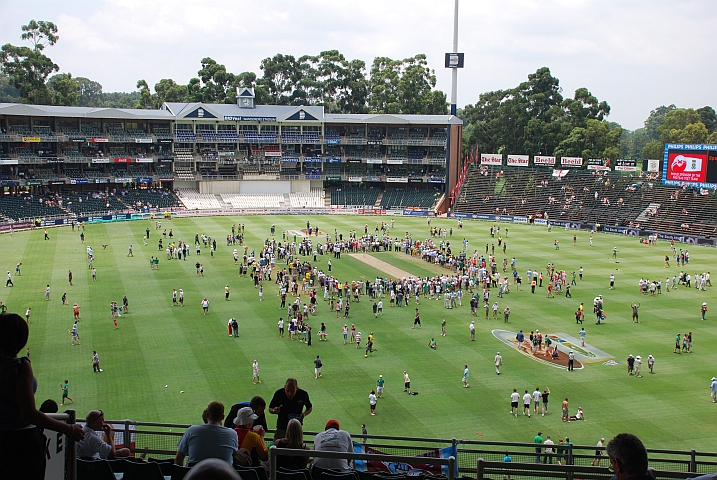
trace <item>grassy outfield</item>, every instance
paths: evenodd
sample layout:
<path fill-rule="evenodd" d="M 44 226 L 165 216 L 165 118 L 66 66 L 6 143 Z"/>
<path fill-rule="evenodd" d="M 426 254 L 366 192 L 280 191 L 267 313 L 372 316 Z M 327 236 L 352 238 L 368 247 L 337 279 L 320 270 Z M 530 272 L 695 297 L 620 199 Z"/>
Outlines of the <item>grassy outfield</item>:
<path fill-rule="evenodd" d="M 303 228 L 308 219 L 323 231 L 363 231 L 364 222 L 372 228 L 382 218 L 330 216 L 304 217 L 257 216 L 200 218 L 163 221 L 163 226 L 192 243 L 196 232 L 217 238 L 218 250 L 213 258 L 203 248 L 204 277 L 196 277 L 194 250 L 186 261 L 166 260 L 165 252 L 157 252 L 158 233 L 150 221 L 87 225 L 85 245 L 71 228 L 50 229 L 50 240 L 44 240 L 42 230 L 0 236 L 3 269 L 14 271 L 15 263 L 22 262 L 22 276 L 14 277 L 15 287 L 3 289 L 0 299 L 19 315 L 32 306 L 30 348 L 38 383 L 37 400 L 61 398 L 60 383 L 67 378 L 79 417 L 94 407 L 104 409 L 107 418 L 167 422 L 198 422 L 203 408 L 214 399 L 229 405 L 261 394 L 268 402 L 287 377 L 294 376 L 311 397 L 315 410 L 306 419 L 305 430 L 321 430 L 328 419 L 337 418 L 346 430 L 357 433 L 365 422 L 369 433 L 483 440 L 530 441 L 538 430 L 555 438 L 568 435 L 575 444 L 591 444 L 625 430 L 639 435 L 649 448 L 717 450 L 715 406 L 709 399 L 709 379 L 717 373 L 716 295 L 711 287 L 705 292 L 683 288 L 653 297 L 638 294 L 639 277 L 664 278 L 680 271 L 674 265 L 664 270 L 663 256 L 672 252 L 667 242 L 645 247 L 635 239 L 607 234 L 595 234 L 592 249 L 588 245 L 588 232 L 577 232 L 578 244 L 573 247 L 572 232 L 529 225 L 509 225 L 507 258 L 515 257 L 523 279 L 529 267 L 543 272 L 548 261 L 569 272 L 584 267 L 584 279 L 572 290 L 573 298 L 546 298 L 545 287 L 532 296 L 528 282 L 499 301 L 500 309 L 511 306 L 509 330 L 560 332 L 579 336 L 573 313 L 581 301 L 586 304 L 587 343 L 613 355 L 620 365 L 587 364 L 585 369 L 571 373 L 540 364 L 510 349 L 490 334 L 493 328 L 505 328 L 502 320 L 477 319 L 477 342 L 469 342 L 469 296 L 458 310 L 444 310 L 442 301 L 421 300 L 422 329 L 411 329 L 415 303 L 406 308 L 389 308 L 385 298 L 384 316 L 374 320 L 367 296 L 352 306 L 350 320 L 365 337 L 373 330 L 377 352 L 365 359 L 363 350 L 342 343 L 340 320 L 321 301 L 318 314 L 309 321 L 314 327 L 313 346 L 278 338 L 279 299 L 273 282 L 266 284 L 263 303 L 249 278 L 239 278 L 226 239 L 233 223 L 246 225 L 246 244 L 259 249 L 274 222 L 278 231 Z M 509 392 L 551 387 L 550 414 L 544 417 L 509 416 Z M 452 246 L 457 249 L 465 235 L 471 252 L 492 242 L 487 222 L 467 221 L 459 232 L 454 220 L 433 219 L 432 226 L 454 227 Z M 381 273 L 346 255 L 333 263 L 333 271 L 341 280 L 372 279 Z M 440 271 L 435 267 L 406 257 L 403 253 L 386 253 L 376 256 L 408 272 L 424 275 Z M 717 251 L 692 245 L 688 272 L 710 271 L 717 263 Z M 411 232 L 416 240 L 428 237 L 427 220 L 397 217 L 392 234 Z M 380 373 L 386 378 L 386 391 L 374 417 L 370 416 L 368 395 Z M 109 309 L 110 300 L 121 302 L 123 294 L 129 297 L 130 313 L 118 318 L 120 329 L 114 330 Z M 582 406 L 588 422 L 560 422 L 560 401 L 569 396 L 571 415 Z M 693 354 L 672 354 L 675 334 L 693 331 Z M 643 356 L 643 378 L 627 377 L 625 360 L 629 354 Z M 80 346 L 71 346 L 72 305 L 81 305 Z M 592 313 L 592 298 L 603 294 L 607 323 L 596 327 Z M 93 284 L 86 260 L 85 246 L 93 245 L 98 279 Z M 185 307 L 171 307 L 172 288 L 185 289 Z M 408 370 L 417 396 L 404 395 L 402 370 Z M 262 385 L 251 384 L 251 362 L 260 361 Z M 491 361 L 499 349 L 504 358 L 503 374 L 496 376 Z M 324 362 L 323 378 L 314 379 L 313 360 L 318 353 Z M 92 374 L 92 349 L 99 352 L 104 373 Z M 228 337 L 228 318 L 239 319 L 239 339 Z M 631 322 L 630 302 L 641 302 L 639 325 Z M 469 364 L 471 388 L 462 388 L 463 364 Z M 647 373 L 647 354 L 656 356 L 655 375 Z M 320 322 L 327 323 L 328 342 L 318 341 Z M 149 270 L 149 257 L 160 254 L 160 270 Z M 447 316 L 448 337 L 440 337 L 440 316 Z M 210 314 L 203 317 L 200 302 L 205 295 L 210 301 Z M 699 307 L 706 300 L 710 308 L 705 322 L 700 320 Z M 146 227 L 152 229 L 148 247 L 141 244 Z M 425 346 L 433 335 L 439 344 L 436 352 Z M 616 276 L 616 290 L 607 289 L 610 273 Z M 44 287 L 51 284 L 51 301 L 44 301 Z M 233 293 L 227 303 L 223 294 L 226 283 Z M 74 273 L 74 287 L 67 284 L 68 269 Z M 617 247 L 619 264 L 610 259 L 613 247 Z M 67 292 L 69 306 L 61 306 L 61 293 Z M 134 257 L 127 257 L 129 243 L 134 245 Z M 560 239 L 560 251 L 554 250 L 553 239 Z M 324 269 L 329 256 L 318 259 Z"/>

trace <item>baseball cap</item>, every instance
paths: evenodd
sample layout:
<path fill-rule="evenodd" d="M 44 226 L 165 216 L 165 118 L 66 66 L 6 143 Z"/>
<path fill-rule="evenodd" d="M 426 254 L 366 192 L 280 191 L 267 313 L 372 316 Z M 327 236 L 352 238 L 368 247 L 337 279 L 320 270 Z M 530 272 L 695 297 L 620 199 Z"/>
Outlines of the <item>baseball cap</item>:
<path fill-rule="evenodd" d="M 247 425 L 254 420 L 256 420 L 258 417 L 253 411 L 251 407 L 243 407 L 237 411 L 237 415 L 233 422 L 236 425 Z"/>
<path fill-rule="evenodd" d="M 327 430 L 331 428 L 338 429 L 336 430 L 340 429 L 340 425 L 338 421 L 336 420 L 329 420 L 326 425 L 325 428 Z"/>

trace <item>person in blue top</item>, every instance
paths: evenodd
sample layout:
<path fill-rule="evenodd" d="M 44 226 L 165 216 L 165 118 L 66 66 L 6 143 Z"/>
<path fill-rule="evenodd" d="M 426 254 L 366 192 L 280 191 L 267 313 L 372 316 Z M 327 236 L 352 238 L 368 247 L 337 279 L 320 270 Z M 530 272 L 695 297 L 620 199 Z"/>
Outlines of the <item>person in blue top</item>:
<path fill-rule="evenodd" d="M 30 480 L 43 480 L 45 476 L 46 456 L 46 438 L 37 427 L 53 430 L 64 434 L 74 441 L 82 440 L 84 436 L 81 424 L 70 425 L 53 419 L 36 410 L 34 394 L 38 386 L 28 357 L 17 358 L 18 353 L 25 347 L 29 334 L 27 322 L 18 314 L 6 313 L 0 315 L 0 462 L 3 478 L 20 478 Z"/>
<path fill-rule="evenodd" d="M 503 460 L 504 463 L 511 463 L 512 459 L 508 452 L 506 452 L 504 457 Z M 503 480 L 510 480 L 510 471 L 506 468 L 504 471 Z"/>

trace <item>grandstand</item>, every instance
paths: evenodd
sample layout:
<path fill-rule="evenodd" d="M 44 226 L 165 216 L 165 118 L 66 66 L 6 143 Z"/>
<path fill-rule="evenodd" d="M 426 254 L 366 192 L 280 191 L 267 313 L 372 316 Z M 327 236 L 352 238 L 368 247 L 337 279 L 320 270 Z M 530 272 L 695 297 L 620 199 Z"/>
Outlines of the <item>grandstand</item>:
<path fill-rule="evenodd" d="M 204 194 L 200 193 L 196 190 L 178 190 L 177 194 L 180 201 L 187 209 L 194 210 L 214 209 L 218 210 L 222 209 L 222 205 L 217 198 L 216 195 L 210 194 Z"/>

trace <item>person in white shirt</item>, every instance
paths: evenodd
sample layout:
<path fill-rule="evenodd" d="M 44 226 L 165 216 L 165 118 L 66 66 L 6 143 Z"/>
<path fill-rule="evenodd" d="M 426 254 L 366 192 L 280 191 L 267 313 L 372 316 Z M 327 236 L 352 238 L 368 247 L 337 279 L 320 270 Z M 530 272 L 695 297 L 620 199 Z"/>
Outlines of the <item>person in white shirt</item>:
<path fill-rule="evenodd" d="M 534 413 L 538 413 L 539 412 L 541 397 L 542 399 L 542 394 L 538 387 L 537 386 L 535 390 L 532 394 L 534 407 Z"/>
<path fill-rule="evenodd" d="M 353 443 L 350 434 L 344 430 L 340 430 L 340 425 L 338 421 L 334 420 L 329 420 L 326 425 L 325 431 L 317 434 L 314 440 L 314 449 L 318 451 L 342 452 L 353 453 Z M 344 459 L 315 457 L 311 465 L 324 469 L 353 470 L 349 460 Z"/>
<path fill-rule="evenodd" d="M 494 359 L 494 363 L 497 375 L 500 375 L 500 366 L 502 366 L 502 358 L 499 351 L 497 353 Z M 473 323 L 472 325 L 471 323 L 472 327 L 474 327 Z M 474 331 L 471 332 L 474 333 Z"/>
<path fill-rule="evenodd" d="M 510 396 L 511 400 L 511 409 L 510 413 L 515 415 L 515 417 L 519 417 L 517 415 L 520 396 L 516 389 L 513 389 L 513 391 Z"/>
<path fill-rule="evenodd" d="M 523 415 L 526 415 L 526 411 L 529 418 L 530 418 L 530 405 L 532 397 L 528 390 L 525 390 L 525 394 L 523 396 L 523 404 L 524 408 L 523 411 Z"/>
<path fill-rule="evenodd" d="M 92 410 L 87 415 L 83 429 L 85 436 L 84 440 L 77 442 L 77 456 L 81 458 L 100 459 L 113 459 L 117 457 L 128 457 L 130 454 L 130 449 L 124 448 L 117 450 L 114 443 L 114 433 L 110 425 L 104 422 L 105 418 L 102 410 Z M 101 432 L 104 432 L 104 439 Z"/>
<path fill-rule="evenodd" d="M 551 439 L 550 435 L 549 434 L 544 442 L 545 449 L 544 452 L 545 454 L 543 459 L 543 463 L 546 464 L 552 464 L 552 456 L 553 450 L 552 445 L 553 447 L 554 443 Z"/>

